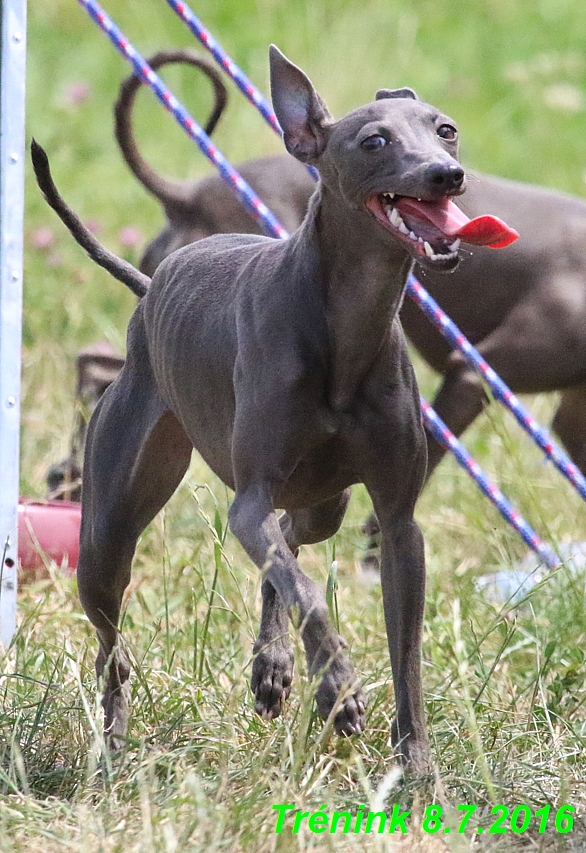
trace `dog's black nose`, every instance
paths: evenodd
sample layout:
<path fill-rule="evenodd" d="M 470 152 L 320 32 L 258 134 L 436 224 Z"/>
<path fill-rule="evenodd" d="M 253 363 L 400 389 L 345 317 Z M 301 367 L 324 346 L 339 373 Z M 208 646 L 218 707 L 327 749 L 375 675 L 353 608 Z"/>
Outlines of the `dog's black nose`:
<path fill-rule="evenodd" d="M 431 184 L 445 191 L 456 190 L 462 186 L 465 176 L 465 172 L 459 164 L 455 163 L 436 163 L 428 167 L 426 177 Z"/>

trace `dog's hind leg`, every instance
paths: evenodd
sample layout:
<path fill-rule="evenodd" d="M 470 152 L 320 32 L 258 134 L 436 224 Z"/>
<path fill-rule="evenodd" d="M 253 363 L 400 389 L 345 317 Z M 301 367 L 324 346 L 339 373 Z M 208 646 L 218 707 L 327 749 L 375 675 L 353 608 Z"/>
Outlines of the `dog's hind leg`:
<path fill-rule="evenodd" d="M 554 418 L 552 427 L 559 437 L 575 465 L 579 468 L 582 474 L 586 475 L 586 386 L 582 385 L 563 391 L 560 404 Z"/>
<path fill-rule="evenodd" d="M 487 405 L 488 401 L 480 375 L 465 363 L 462 358 L 458 357 L 454 361 L 454 366 L 446 375 L 433 401 L 433 406 L 436 412 L 456 437 L 460 437 Z M 428 463 L 426 480 L 430 477 L 437 466 L 445 456 L 446 450 L 427 432 L 428 448 Z"/>
<path fill-rule="evenodd" d="M 98 679 L 104 678 L 105 731 L 114 750 L 119 745 L 118 738 L 126 732 L 129 707 L 129 664 L 118 643 L 118 624 L 123 594 L 130 579 L 131 564 L 138 537 L 174 492 L 188 467 L 192 446 L 183 429 L 156 392 L 145 349 L 135 346 L 120 376 L 103 397 L 91 421 L 84 465 L 83 503 L 78 572 L 79 595 L 84 609 L 96 629 L 100 647 L 96 665 Z"/>
<path fill-rule="evenodd" d="M 254 658 L 251 681 L 251 689 L 255 696 L 255 711 L 264 718 L 276 718 L 281 714 L 284 703 L 290 694 L 294 663 L 294 654 L 290 643 L 288 627 L 288 614 L 271 582 L 265 578 L 262 583 L 262 612 L 259 633 L 253 648 Z"/>
<path fill-rule="evenodd" d="M 259 634 L 254 646 L 255 657 L 252 672 L 251 687 L 255 697 L 255 709 L 262 717 L 273 718 L 279 716 L 290 692 L 294 660 L 293 653 L 289 640 L 287 611 L 272 584 L 265 578 L 262 585 L 263 606 Z M 301 545 L 323 541 L 336 533 L 342 522 L 350 497 L 350 489 L 318 506 L 284 513 L 279 520 L 286 543 L 296 558 Z"/>

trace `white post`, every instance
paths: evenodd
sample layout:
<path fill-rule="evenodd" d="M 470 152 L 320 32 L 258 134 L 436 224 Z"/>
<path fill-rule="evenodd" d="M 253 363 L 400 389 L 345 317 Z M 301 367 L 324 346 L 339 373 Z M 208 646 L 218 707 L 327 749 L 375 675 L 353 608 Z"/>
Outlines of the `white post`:
<path fill-rule="evenodd" d="M 23 250 L 24 168 L 25 61 L 26 55 L 26 0 L 1 0 L 0 111 L 0 561 L 0 645 L 7 646 L 14 633 L 16 620 L 17 566 L 18 557 L 17 514 L 19 490 L 19 452 L 20 398 Z"/>

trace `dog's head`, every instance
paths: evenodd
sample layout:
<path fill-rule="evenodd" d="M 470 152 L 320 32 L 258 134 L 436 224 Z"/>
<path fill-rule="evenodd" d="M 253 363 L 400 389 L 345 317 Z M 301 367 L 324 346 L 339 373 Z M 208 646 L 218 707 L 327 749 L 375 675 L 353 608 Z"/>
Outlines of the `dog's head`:
<path fill-rule="evenodd" d="M 465 173 L 458 161 L 458 132 L 454 121 L 436 108 L 420 100 L 411 89 L 381 89 L 373 102 L 354 110 L 337 122 L 331 117 L 324 102 L 304 73 L 284 57 L 276 47 L 271 46 L 270 57 L 272 99 L 275 112 L 283 130 L 286 148 L 296 158 L 319 169 L 324 186 L 339 196 L 342 203 L 368 218 L 373 227 L 380 230 L 381 238 L 396 240 L 417 260 L 435 268 L 452 269 L 458 264 L 460 240 L 485 245 L 505 240 L 507 226 L 491 217 L 479 217 L 482 225 L 468 219 L 451 200 L 465 191 Z M 493 230 L 486 236 L 489 223 Z"/>

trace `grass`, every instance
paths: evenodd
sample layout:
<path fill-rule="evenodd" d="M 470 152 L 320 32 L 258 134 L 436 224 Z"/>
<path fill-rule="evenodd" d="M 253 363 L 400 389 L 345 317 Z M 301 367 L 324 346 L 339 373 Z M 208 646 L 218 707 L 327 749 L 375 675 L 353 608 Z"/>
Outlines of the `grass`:
<path fill-rule="evenodd" d="M 124 616 L 124 637 L 133 663 L 133 715 L 127 751 L 111 764 L 100 761 L 100 716 L 92 672 L 96 641 L 77 600 L 75 580 L 56 568 L 45 578 L 20 587 L 18 632 L 0 667 L 0 850 L 4 853 L 79 853 L 307 850 L 582 850 L 585 842 L 586 768 L 585 574 L 562 567 L 516 606 L 492 604 L 473 584 L 476 574 L 513 568 L 526 550 L 452 459 L 445 460 L 419 502 L 418 517 L 426 538 L 429 577 L 424 642 L 424 691 L 437 775 L 433 781 L 397 780 L 389 738 L 394 703 L 379 588 L 366 588 L 357 566 L 362 544 L 360 526 L 369 507 L 365 491 L 358 487 L 334 547 L 340 575 L 337 602 L 340 624 L 369 695 L 368 728 L 362 740 L 342 741 L 331 736 L 315 718 L 300 648 L 288 713 L 270 725 L 255 717 L 247 684 L 261 601 L 258 574 L 225 527 L 230 495 L 196 458 L 188 477 L 140 542 Z M 370 99 L 379 86 L 410 85 L 459 120 L 467 165 L 584 194 L 586 6 L 576 0 L 474 0 L 464 5 L 432 0 L 333 0 L 202 2 L 194 9 L 257 84 L 267 92 L 267 46 L 272 40 L 307 70 L 335 115 Z M 161 225 L 161 214 L 123 166 L 112 137 L 111 108 L 126 65 L 72 0 L 39 0 L 29 8 L 28 129 L 48 150 L 59 188 L 84 219 L 97 221 L 104 243 L 136 262 L 141 246 L 122 245 L 121 230 L 131 225 L 149 239 Z M 46 468 L 66 454 L 73 411 L 74 359 L 77 348 L 104 337 L 123 351 L 125 327 L 134 305 L 132 296 L 87 261 L 44 204 L 29 174 L 27 181 L 21 492 L 42 495 Z M 582 503 L 500 409 L 493 406 L 466 434 L 466 444 L 545 539 L 555 544 L 586 539 L 586 518 Z M 275 803 L 291 803 L 305 811 L 377 807 L 410 809 L 410 831 L 406 836 L 290 833 L 275 834 Z M 184 178 L 207 172 L 202 160 L 164 112 L 145 95 L 137 107 L 137 134 L 148 157 L 161 169 Z M 161 47 L 192 44 L 191 36 L 161 0 L 129 0 L 104 6 L 145 55 Z M 280 143 L 236 93 L 215 139 L 234 161 L 280 149 Z M 538 809 L 572 803 L 579 814 L 571 833 L 539 832 L 536 818 L 522 834 L 480 835 L 496 803 Z M 418 828 L 430 803 L 440 803 L 452 827 L 462 819 L 457 804 L 478 804 L 466 834 L 426 834 Z M 170 68 L 169 84 L 197 117 L 205 115 L 208 93 L 192 73 Z M 302 568 L 326 586 L 332 544 L 303 549 Z M 538 421 L 549 422 L 556 402 L 553 394 L 529 401 Z M 422 390 L 430 397 L 437 379 L 417 362 Z M 85 100 L 72 96 L 82 83 L 90 87 Z"/>

